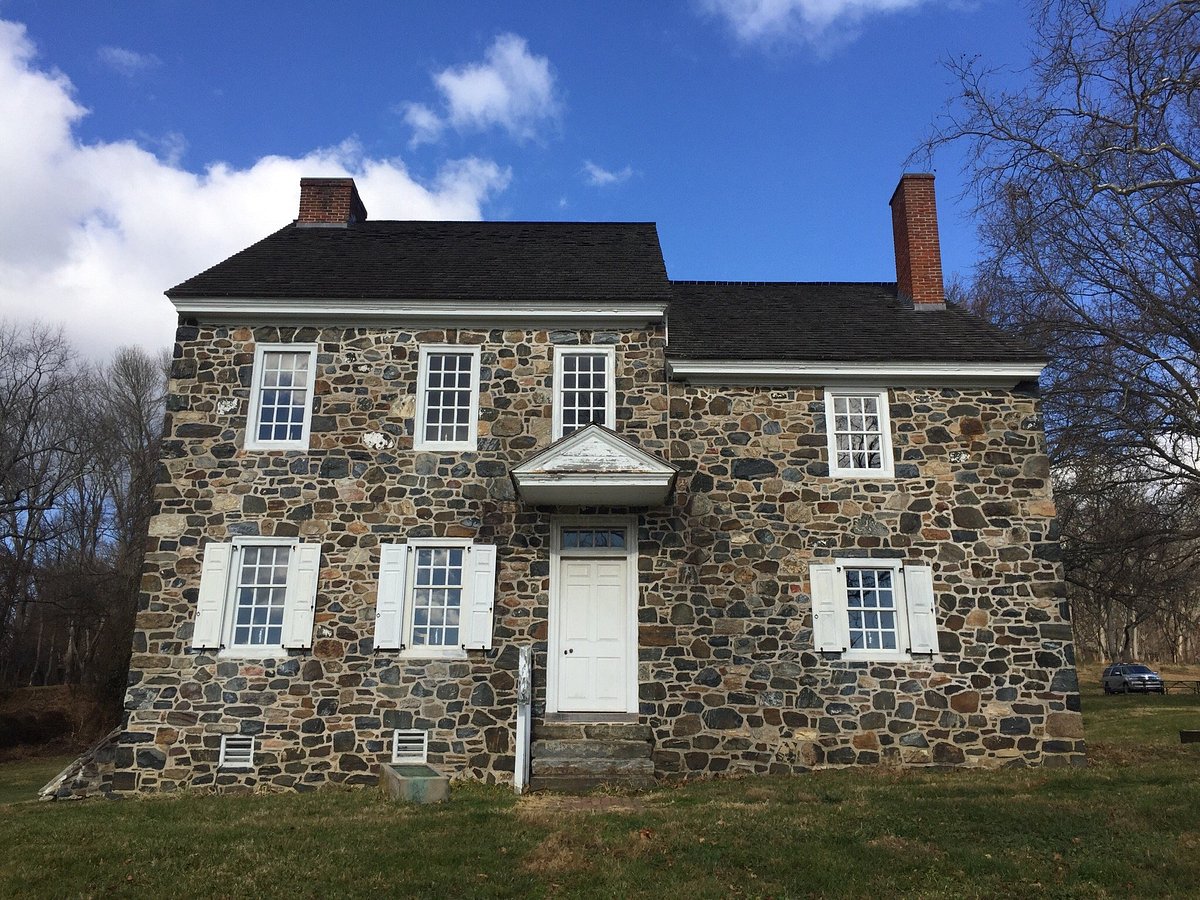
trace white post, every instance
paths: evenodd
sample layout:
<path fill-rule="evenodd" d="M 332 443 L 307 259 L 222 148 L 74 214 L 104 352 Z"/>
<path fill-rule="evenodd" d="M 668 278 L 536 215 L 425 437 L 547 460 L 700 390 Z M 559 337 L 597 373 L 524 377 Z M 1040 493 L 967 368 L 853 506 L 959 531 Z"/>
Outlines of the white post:
<path fill-rule="evenodd" d="M 522 794 L 528 786 L 530 766 L 531 706 L 532 694 L 532 654 L 529 645 L 519 648 L 519 660 L 517 684 L 516 738 L 514 780 L 516 794 Z"/>

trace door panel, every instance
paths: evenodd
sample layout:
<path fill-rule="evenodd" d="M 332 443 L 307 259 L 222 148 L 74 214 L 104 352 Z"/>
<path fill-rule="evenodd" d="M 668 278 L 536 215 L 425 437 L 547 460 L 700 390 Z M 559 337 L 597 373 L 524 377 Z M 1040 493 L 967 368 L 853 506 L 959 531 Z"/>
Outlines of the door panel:
<path fill-rule="evenodd" d="M 560 578 L 557 615 L 559 634 L 558 707 L 560 711 L 603 712 L 625 710 L 631 657 L 628 636 L 628 560 L 602 557 L 587 559 L 563 558 L 560 563 Z"/>

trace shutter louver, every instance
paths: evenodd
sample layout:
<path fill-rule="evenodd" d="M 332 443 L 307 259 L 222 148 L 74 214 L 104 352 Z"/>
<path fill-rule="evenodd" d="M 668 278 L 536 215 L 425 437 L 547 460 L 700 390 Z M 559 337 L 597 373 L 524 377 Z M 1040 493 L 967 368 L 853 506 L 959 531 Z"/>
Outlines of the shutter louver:
<path fill-rule="evenodd" d="M 927 566 L 904 566 L 904 573 L 910 649 L 911 654 L 935 654 L 938 650 L 938 642 L 936 605 L 933 587 L 932 568 Z"/>
<path fill-rule="evenodd" d="M 845 652 L 849 644 L 849 625 L 844 602 L 844 592 L 840 589 L 839 580 L 840 576 L 835 565 L 810 565 L 809 569 L 812 610 L 814 648 L 819 652 Z"/>
<path fill-rule="evenodd" d="M 407 566 L 409 548 L 407 544 L 382 544 L 380 548 L 380 563 L 377 590 L 374 646 L 375 650 L 394 650 L 403 649 L 403 629 L 405 604 Z"/>
<path fill-rule="evenodd" d="M 321 545 L 316 543 L 295 545 L 290 555 L 282 633 L 282 646 L 287 649 L 303 649 L 311 647 L 316 597 L 320 568 Z"/>
<path fill-rule="evenodd" d="M 462 646 L 466 649 L 491 649 L 493 641 L 493 619 L 497 566 L 497 549 L 495 545 L 476 545 L 471 548 L 472 565 L 470 597 Z"/>
<path fill-rule="evenodd" d="M 217 649 L 221 646 L 221 634 L 228 589 L 232 552 L 232 543 L 208 543 L 204 550 L 201 578 L 191 645 L 194 650 Z"/>

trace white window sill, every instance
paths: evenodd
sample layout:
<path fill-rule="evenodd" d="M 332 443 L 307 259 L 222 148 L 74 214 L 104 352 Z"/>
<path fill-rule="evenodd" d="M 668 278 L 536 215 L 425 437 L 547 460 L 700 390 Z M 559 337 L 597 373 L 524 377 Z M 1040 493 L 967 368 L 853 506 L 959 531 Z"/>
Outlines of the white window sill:
<path fill-rule="evenodd" d="M 446 444 L 414 443 L 413 450 L 419 452 L 444 452 L 448 451 L 461 452 L 473 452 L 478 450 L 477 442 L 460 443 Z"/>
<path fill-rule="evenodd" d="M 830 478 L 862 478 L 884 480 L 893 480 L 895 477 L 894 472 L 890 471 L 869 469 L 839 469 L 830 467 Z"/>
<path fill-rule="evenodd" d="M 266 444 L 255 442 L 246 442 L 244 445 L 244 450 L 249 451 L 288 451 L 301 450 L 306 451 L 310 449 L 309 441 L 303 442 L 275 443 Z"/>
<path fill-rule="evenodd" d="M 839 656 L 842 661 L 877 663 L 935 662 L 940 660 L 940 656 L 923 654 L 914 656 L 908 653 L 884 653 L 869 651 L 845 651 Z"/>
<path fill-rule="evenodd" d="M 290 651 L 282 647 L 264 647 L 262 648 L 247 648 L 243 649 L 235 648 L 224 648 L 218 651 L 216 655 L 221 659 L 234 660 L 257 660 L 287 657 Z"/>
<path fill-rule="evenodd" d="M 404 660 L 467 660 L 468 656 L 466 651 L 460 648 L 426 648 L 407 648 L 399 652 L 398 658 Z"/>

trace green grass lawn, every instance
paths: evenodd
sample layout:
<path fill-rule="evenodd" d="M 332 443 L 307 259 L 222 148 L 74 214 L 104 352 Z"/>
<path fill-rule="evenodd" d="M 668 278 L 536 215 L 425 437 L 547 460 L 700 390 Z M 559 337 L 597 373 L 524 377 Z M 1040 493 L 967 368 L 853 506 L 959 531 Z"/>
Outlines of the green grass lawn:
<path fill-rule="evenodd" d="M 373 791 L 328 791 L 313 795 L 191 796 L 143 801 L 15 805 L 0 810 L 0 896 L 248 896 L 496 896 L 695 897 L 831 895 L 997 896 L 1195 896 L 1200 880 L 1200 745 L 1178 745 L 1179 724 L 1200 726 L 1200 697 L 1085 697 L 1085 718 L 1096 761 L 1086 769 L 943 773 L 878 770 L 830 771 L 789 778 L 753 778 L 705 782 L 628 797 L 516 799 L 508 789 L 458 785 L 451 803 L 438 807 L 404 807 L 385 802 Z M 0 766 L 0 785 L 17 784 Z"/>
<path fill-rule="evenodd" d="M 73 756 L 50 756 L 0 762 L 0 806 L 36 798 L 37 791 L 54 777 L 72 761 Z"/>

